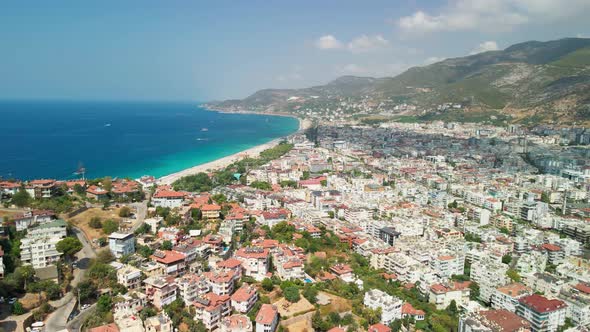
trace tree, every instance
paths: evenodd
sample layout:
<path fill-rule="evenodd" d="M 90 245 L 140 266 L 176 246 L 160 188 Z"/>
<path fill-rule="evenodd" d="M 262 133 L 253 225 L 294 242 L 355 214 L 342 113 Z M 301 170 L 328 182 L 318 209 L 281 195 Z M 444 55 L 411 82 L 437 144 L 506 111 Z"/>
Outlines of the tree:
<path fill-rule="evenodd" d="M 163 250 L 171 250 L 173 246 L 171 241 L 169 240 L 165 240 L 164 242 L 163 240 L 161 247 L 159 247 Z"/>
<path fill-rule="evenodd" d="M 498 230 L 502 233 L 506 235 L 510 235 L 510 233 L 509 229 L 505 227 L 502 227 Z"/>
<path fill-rule="evenodd" d="M 80 282 L 75 290 L 75 292 L 78 296 L 80 299 L 80 301 L 84 301 L 88 299 L 93 298 L 96 296 L 98 290 L 97 288 L 92 281 L 88 280 L 85 280 Z"/>
<path fill-rule="evenodd" d="M 110 296 L 105 294 L 100 296 L 97 302 L 97 310 L 101 313 L 111 312 L 110 311 L 112 306 L 112 300 Z"/>
<path fill-rule="evenodd" d="M 510 264 L 512 260 L 512 256 L 509 254 L 504 254 L 506 255 L 502 256 L 502 263 L 509 265 Z"/>
<path fill-rule="evenodd" d="M 292 286 L 290 287 L 286 287 L 283 292 L 286 300 L 292 303 L 295 303 L 299 301 L 300 299 L 299 289 L 296 287 Z"/>
<path fill-rule="evenodd" d="M 76 183 L 73 188 L 75 193 L 81 196 L 85 195 L 85 191 L 84 187 L 77 183 Z"/>
<path fill-rule="evenodd" d="M 95 229 L 99 229 L 103 227 L 100 217 L 96 216 L 94 218 L 93 216 L 89 222 L 89 226 Z"/>
<path fill-rule="evenodd" d="M 35 277 L 35 272 L 34 268 L 30 265 L 24 265 L 22 266 L 17 268 L 15 271 L 16 276 L 18 281 L 23 284 L 23 287 L 26 291 L 27 287 L 27 283 L 33 281 Z"/>
<path fill-rule="evenodd" d="M 469 284 L 470 292 L 470 299 L 474 301 L 478 299 L 480 294 L 480 288 L 477 282 L 471 282 L 470 286 Z"/>
<path fill-rule="evenodd" d="M 307 284 L 302 293 L 305 298 L 312 304 L 317 302 L 317 299 L 318 291 L 314 286 Z"/>
<path fill-rule="evenodd" d="M 105 234 L 110 234 L 117 231 L 119 228 L 119 224 L 118 222 L 111 219 L 109 219 L 105 221 L 102 226 L 102 229 Z"/>
<path fill-rule="evenodd" d="M 65 255 L 67 261 L 70 261 L 73 256 L 83 248 L 83 246 L 79 239 L 75 237 L 67 237 L 57 242 L 56 246 L 56 250 L 61 253 Z"/>
<path fill-rule="evenodd" d="M 455 300 L 452 300 L 449 305 L 446 309 L 446 310 L 449 314 L 453 316 L 457 315 L 458 311 L 457 305 Z"/>
<path fill-rule="evenodd" d="M 107 192 L 111 192 L 112 188 L 112 181 L 111 177 L 108 176 L 102 179 L 102 185 L 103 189 L 107 191 Z"/>
<path fill-rule="evenodd" d="M 269 292 L 273 290 L 274 286 L 272 280 L 268 278 L 264 278 L 262 282 L 262 287 L 264 290 Z"/>
<path fill-rule="evenodd" d="M 131 215 L 131 209 L 129 207 L 125 206 L 123 206 L 119 211 L 119 217 L 126 218 L 130 217 Z"/>
<path fill-rule="evenodd" d="M 327 187 L 327 180 L 321 180 L 320 183 L 322 187 Z"/>
<path fill-rule="evenodd" d="M 30 205 L 32 199 L 30 195 L 25 189 L 26 188 L 22 187 L 13 195 L 11 202 L 15 205 L 21 208 L 25 207 Z"/>
<path fill-rule="evenodd" d="M 519 282 L 521 281 L 521 277 L 516 270 L 512 269 L 508 269 L 510 270 L 507 270 L 506 274 L 511 280 L 515 282 Z"/>
<path fill-rule="evenodd" d="M 18 301 L 14 303 L 12 307 L 12 313 L 15 315 L 21 315 L 25 313 L 26 313 L 26 311 L 22 305 L 19 301 Z"/>

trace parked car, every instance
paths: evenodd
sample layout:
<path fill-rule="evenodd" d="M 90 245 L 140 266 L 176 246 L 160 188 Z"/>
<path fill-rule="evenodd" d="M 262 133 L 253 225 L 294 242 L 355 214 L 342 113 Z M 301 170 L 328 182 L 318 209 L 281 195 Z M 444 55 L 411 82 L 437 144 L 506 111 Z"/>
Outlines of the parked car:
<path fill-rule="evenodd" d="M 10 298 L 8 303 L 12 305 L 12 304 L 16 303 L 17 299 L 18 298 L 13 298 L 15 297 L 11 298 Z"/>
<path fill-rule="evenodd" d="M 90 308 L 91 305 L 89 304 L 85 304 L 81 306 L 81 310 L 85 310 L 89 308 Z"/>

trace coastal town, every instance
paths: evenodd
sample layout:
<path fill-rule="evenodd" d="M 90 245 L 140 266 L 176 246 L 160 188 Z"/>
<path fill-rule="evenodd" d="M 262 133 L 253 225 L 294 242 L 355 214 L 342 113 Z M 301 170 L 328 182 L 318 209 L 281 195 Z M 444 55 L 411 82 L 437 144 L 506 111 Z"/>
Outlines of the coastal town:
<path fill-rule="evenodd" d="M 281 331 L 462 332 L 588 331 L 590 324 L 590 132 L 582 128 L 560 128 L 433 121 L 421 123 L 383 122 L 375 123 L 359 122 L 335 112 L 307 121 L 299 132 L 250 152 L 164 178 L 38 179 L 30 180 L 0 179 L 1 204 L 0 327 L 7 331 L 172 332 L 176 331 L 267 332 Z"/>

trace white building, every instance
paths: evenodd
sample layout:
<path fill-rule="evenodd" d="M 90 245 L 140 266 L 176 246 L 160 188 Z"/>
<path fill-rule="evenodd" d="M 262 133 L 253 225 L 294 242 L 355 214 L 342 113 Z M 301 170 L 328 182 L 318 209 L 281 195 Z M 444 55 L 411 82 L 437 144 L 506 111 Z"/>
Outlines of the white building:
<path fill-rule="evenodd" d="M 365 293 L 364 300 L 364 305 L 372 309 L 381 308 L 382 313 L 381 320 L 382 324 L 388 325 L 394 320 L 402 318 L 402 311 L 403 301 L 396 297 L 387 294 L 377 289 L 373 289 Z"/>
<path fill-rule="evenodd" d="M 256 327 L 255 332 L 274 332 L 277 328 L 279 322 L 279 318 L 278 311 L 276 307 L 270 304 L 263 304 L 260 309 L 256 317 Z"/>
<path fill-rule="evenodd" d="M 152 198 L 152 203 L 155 207 L 172 208 L 176 208 L 181 206 L 185 198 L 185 193 L 168 190 L 161 190 L 156 192 Z"/>
<path fill-rule="evenodd" d="M 126 265 L 117 271 L 117 283 L 124 285 L 127 289 L 131 290 L 139 288 L 141 285 L 141 270 L 138 269 L 130 265 Z"/>
<path fill-rule="evenodd" d="M 509 280 L 505 273 L 508 269 L 508 266 L 499 262 L 488 259 L 484 259 L 473 263 L 471 267 L 471 279 L 479 284 L 480 288 L 480 293 L 479 298 L 486 303 L 490 303 L 492 295 L 497 287 L 507 284 Z"/>
<path fill-rule="evenodd" d="M 135 242 L 133 234 L 129 234 L 114 232 L 109 235 L 109 248 L 111 252 L 115 257 L 119 258 L 125 255 L 135 253 Z"/>
<path fill-rule="evenodd" d="M 21 262 L 26 265 L 31 265 L 35 268 L 43 268 L 56 262 L 60 259 L 61 255 L 56 249 L 56 244 L 67 236 L 66 222 L 62 220 L 55 220 L 55 221 L 38 226 L 29 230 L 27 236 L 21 240 Z"/>

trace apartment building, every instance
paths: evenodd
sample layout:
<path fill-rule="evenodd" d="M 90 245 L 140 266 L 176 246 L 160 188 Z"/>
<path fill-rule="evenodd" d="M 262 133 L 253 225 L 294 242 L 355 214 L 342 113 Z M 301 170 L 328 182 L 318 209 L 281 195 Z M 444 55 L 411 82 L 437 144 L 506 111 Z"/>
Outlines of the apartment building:
<path fill-rule="evenodd" d="M 141 286 L 141 270 L 130 265 L 126 265 L 121 268 L 117 270 L 117 282 L 125 286 L 128 290 L 132 290 L 137 289 Z"/>
<path fill-rule="evenodd" d="M 163 306 L 172 303 L 177 297 L 177 286 L 173 283 L 173 279 L 162 276 L 157 276 L 153 277 L 150 277 L 144 280 L 143 281 L 147 298 L 155 307 L 161 310 Z"/>
<path fill-rule="evenodd" d="M 131 254 L 135 252 L 135 239 L 133 234 L 129 233 L 124 233 L 114 232 L 109 235 L 109 249 L 115 257 L 119 258 L 125 255 Z"/>
<path fill-rule="evenodd" d="M 479 298 L 486 303 L 490 303 L 492 295 L 497 287 L 507 284 L 509 280 L 505 273 L 508 269 L 508 266 L 497 261 L 489 259 L 485 259 L 473 263 L 471 267 L 471 279 L 479 284 L 480 288 L 480 293 Z"/>
<path fill-rule="evenodd" d="M 268 272 L 269 260 L 269 249 L 264 248 L 260 247 L 249 247 L 247 248 L 240 248 L 235 254 L 235 258 L 241 261 L 244 269 L 244 274 L 252 277 L 259 281 L 263 280 Z"/>
<path fill-rule="evenodd" d="M 470 290 L 469 286 L 471 282 L 466 281 L 464 282 L 451 282 L 435 284 L 430 286 L 428 300 L 429 298 L 429 303 L 435 304 L 437 309 L 443 309 L 449 306 L 453 299 L 458 307 L 469 302 L 470 298 Z"/>
<path fill-rule="evenodd" d="M 256 302 L 258 298 L 258 294 L 255 288 L 247 284 L 243 284 L 231 297 L 231 305 L 233 309 L 241 313 L 245 313 L 249 312 Z"/>
<path fill-rule="evenodd" d="M 211 291 L 211 287 L 206 277 L 202 275 L 193 274 L 192 272 L 181 277 L 175 278 L 175 283 L 178 288 L 178 296 L 183 299 L 183 300 L 187 306 L 192 304 L 198 297 L 203 295 Z"/>
<path fill-rule="evenodd" d="M 402 318 L 402 311 L 403 301 L 396 297 L 387 294 L 377 289 L 372 289 L 365 293 L 363 304 L 372 309 L 381 308 L 382 314 L 381 319 L 381 323 L 388 325 L 394 320 Z"/>
<path fill-rule="evenodd" d="M 492 295 L 491 306 L 495 309 L 503 309 L 512 312 L 516 312 L 516 308 L 518 304 L 519 299 L 525 296 L 531 295 L 534 292 L 531 288 L 519 283 L 512 283 L 504 286 L 498 287 Z"/>
<path fill-rule="evenodd" d="M 218 295 L 211 292 L 196 299 L 194 303 L 195 311 L 194 319 L 203 323 L 208 330 L 215 330 L 221 327 L 222 318 L 229 316 L 231 314 L 230 297 L 227 295 Z"/>
<path fill-rule="evenodd" d="M 256 324 L 255 332 L 274 332 L 277 328 L 279 321 L 279 316 L 278 311 L 276 307 L 270 304 L 263 304 L 260 309 L 257 315 L 255 320 Z"/>
<path fill-rule="evenodd" d="M 62 255 L 56 249 L 56 244 L 61 240 L 67 236 L 67 225 L 65 221 L 61 220 L 57 220 L 40 225 L 29 230 L 26 237 L 22 239 L 20 248 L 21 252 L 21 262 L 25 265 L 31 265 L 35 268 L 41 268 L 53 264 L 59 260 Z"/>
<path fill-rule="evenodd" d="M 560 300 L 554 299 L 551 300 L 541 295 L 534 294 L 520 298 L 516 313 L 516 314 L 521 317 L 527 320 L 531 323 L 531 330 L 534 332 L 552 332 L 557 331 L 558 327 L 564 324 L 565 322 L 567 307 L 566 303 Z"/>
<path fill-rule="evenodd" d="M 448 254 L 446 255 L 441 255 L 436 257 L 430 261 L 430 266 L 440 278 L 448 278 L 454 275 L 459 275 L 463 274 L 465 260 L 465 256 L 461 254 Z"/>
<path fill-rule="evenodd" d="M 469 313 L 465 315 L 460 316 L 459 327 L 458 332 L 530 332 L 530 323 L 524 319 L 509 311 L 505 310 L 490 310 L 486 311 L 482 311 Z"/>

